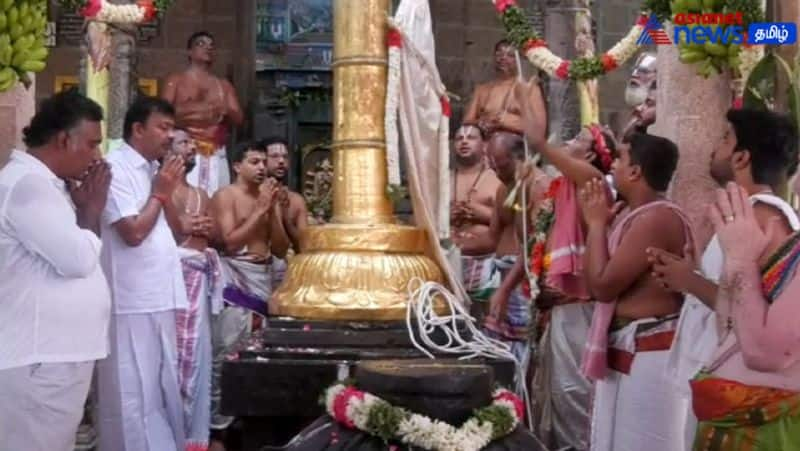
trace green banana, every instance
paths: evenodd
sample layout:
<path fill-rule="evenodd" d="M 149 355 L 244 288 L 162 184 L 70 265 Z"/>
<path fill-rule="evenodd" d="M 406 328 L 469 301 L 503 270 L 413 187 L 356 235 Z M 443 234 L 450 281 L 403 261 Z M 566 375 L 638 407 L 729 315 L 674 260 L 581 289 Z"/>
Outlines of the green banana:
<path fill-rule="evenodd" d="M 671 11 L 675 14 L 683 13 L 687 13 L 688 11 L 687 0 L 674 0 L 672 4 L 672 6 Z"/>
<path fill-rule="evenodd" d="M 692 50 L 687 50 L 679 53 L 679 59 L 682 63 L 687 64 L 691 64 L 699 62 L 705 59 L 708 55 L 703 52 L 699 52 Z"/>
<path fill-rule="evenodd" d="M 4 12 L 8 12 L 10 9 L 14 4 L 14 0 L 0 0 L 1 1 L 0 6 Z"/>
<path fill-rule="evenodd" d="M 741 63 L 741 58 L 737 55 L 729 55 L 727 61 L 728 66 L 735 69 L 739 67 Z"/>
<path fill-rule="evenodd" d="M 4 31 L 6 30 L 8 25 L 7 18 L 5 12 L 0 12 L 0 31 Z"/>
<path fill-rule="evenodd" d="M 29 53 L 27 50 L 20 52 L 15 52 L 12 59 L 11 65 L 15 67 L 18 67 L 25 62 L 29 60 Z"/>
<path fill-rule="evenodd" d="M 41 72 L 46 67 L 46 63 L 43 61 L 28 60 L 19 66 L 19 68 L 27 72 L 35 72 L 33 73 Z"/>
<path fill-rule="evenodd" d="M 18 23 L 20 18 L 19 15 L 19 11 L 17 7 L 16 6 L 12 6 L 11 8 L 7 10 L 6 14 L 7 14 L 8 23 L 12 25 Z"/>
<path fill-rule="evenodd" d="M 28 51 L 30 60 L 39 61 L 44 61 L 47 57 L 50 51 L 45 47 L 35 47 Z"/>
<path fill-rule="evenodd" d="M 740 55 L 742 49 L 741 45 L 734 44 L 730 44 L 727 53 L 729 57 L 736 57 Z"/>
<path fill-rule="evenodd" d="M 4 82 L 10 78 L 12 78 L 16 74 L 14 70 L 10 67 L 6 67 L 1 70 L 0 71 L 0 83 Z"/>
<path fill-rule="evenodd" d="M 14 52 L 21 52 L 27 50 L 33 46 L 35 39 L 32 35 L 26 35 L 16 40 L 13 45 Z"/>
<path fill-rule="evenodd" d="M 18 7 L 20 19 L 21 18 L 28 16 L 30 12 L 30 6 L 28 2 L 24 1 L 20 3 Z"/>
<path fill-rule="evenodd" d="M 687 9 L 691 12 L 698 12 L 702 10 L 703 6 L 701 2 L 701 0 L 687 0 L 686 3 Z"/>
<path fill-rule="evenodd" d="M 715 8 L 715 6 L 716 0 L 702 0 L 702 5 L 703 9 L 708 11 L 712 13 Z"/>
<path fill-rule="evenodd" d="M 24 31 L 20 25 L 20 24 L 15 22 L 11 26 L 9 30 L 10 35 L 12 39 L 16 41 L 18 39 L 23 35 Z"/>
<path fill-rule="evenodd" d="M 714 56 L 721 57 L 726 57 L 728 53 L 728 49 L 725 45 L 713 43 L 708 40 L 704 45 L 706 52 Z"/>

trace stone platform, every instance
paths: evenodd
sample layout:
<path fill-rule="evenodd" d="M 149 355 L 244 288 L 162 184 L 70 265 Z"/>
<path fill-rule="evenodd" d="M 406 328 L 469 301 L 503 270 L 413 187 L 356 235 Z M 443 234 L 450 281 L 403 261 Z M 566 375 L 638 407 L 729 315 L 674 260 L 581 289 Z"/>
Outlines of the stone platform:
<path fill-rule="evenodd" d="M 370 360 L 422 359 L 427 357 L 413 346 L 404 323 L 371 323 L 313 322 L 290 319 L 269 319 L 266 329 L 253 334 L 241 347 L 237 355 L 224 363 L 222 378 L 222 410 L 224 414 L 239 417 L 243 428 L 243 451 L 258 451 L 266 445 L 277 446 L 283 445 L 306 426 L 325 413 L 319 401 L 322 391 L 336 381 L 350 378 L 359 361 Z M 476 359 L 469 362 L 488 364 L 493 368 L 496 382 L 505 386 L 512 386 L 515 365 L 512 361 Z M 444 364 L 458 357 L 453 355 L 438 355 Z M 443 342 L 442 337 L 433 336 L 437 343 Z"/>

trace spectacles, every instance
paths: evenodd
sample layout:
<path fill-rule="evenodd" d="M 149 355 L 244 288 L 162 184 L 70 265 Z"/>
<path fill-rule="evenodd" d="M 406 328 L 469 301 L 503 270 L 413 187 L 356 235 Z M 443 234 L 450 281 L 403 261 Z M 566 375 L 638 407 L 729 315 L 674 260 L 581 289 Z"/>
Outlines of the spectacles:
<path fill-rule="evenodd" d="M 214 43 L 212 40 L 208 39 L 200 39 L 195 42 L 194 46 L 209 49 L 214 48 Z"/>

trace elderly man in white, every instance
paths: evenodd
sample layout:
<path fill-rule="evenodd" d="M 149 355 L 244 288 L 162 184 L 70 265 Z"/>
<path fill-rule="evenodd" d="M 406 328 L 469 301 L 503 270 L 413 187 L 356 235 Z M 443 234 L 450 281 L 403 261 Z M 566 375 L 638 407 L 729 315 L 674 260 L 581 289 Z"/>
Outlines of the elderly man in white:
<path fill-rule="evenodd" d="M 179 216 L 168 201 L 184 172 L 184 163 L 178 158 L 168 158 L 162 166 L 158 163 L 171 147 L 174 123 L 172 106 L 160 99 L 139 97 L 127 112 L 124 125 L 124 144 L 107 156 L 113 175 L 102 221 L 103 256 L 102 264 L 112 290 L 114 308 L 111 323 L 111 356 L 98 364 L 98 422 L 100 451 L 183 451 L 185 439 L 177 363 L 176 309 L 187 308 L 187 298 L 177 246 L 169 225 L 183 232 Z"/>
<path fill-rule="evenodd" d="M 110 310 L 110 293 L 100 265 L 99 219 L 106 201 L 110 178 L 109 167 L 99 159 L 102 111 L 97 104 L 76 92 L 66 92 L 44 101 L 23 135 L 28 152 L 13 150 L 0 174 L 0 324 L 0 449 L 34 451 L 72 451 L 96 361 L 108 355 L 108 329 Z"/>

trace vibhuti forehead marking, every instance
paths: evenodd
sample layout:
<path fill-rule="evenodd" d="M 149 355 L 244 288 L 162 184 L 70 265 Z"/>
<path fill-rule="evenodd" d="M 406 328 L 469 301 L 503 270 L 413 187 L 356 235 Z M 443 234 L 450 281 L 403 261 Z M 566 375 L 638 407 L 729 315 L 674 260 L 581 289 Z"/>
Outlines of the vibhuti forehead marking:
<path fill-rule="evenodd" d="M 455 136 L 458 137 L 460 133 L 464 136 L 468 136 L 472 131 L 474 129 L 478 130 L 472 125 L 462 125 L 457 131 Z"/>

